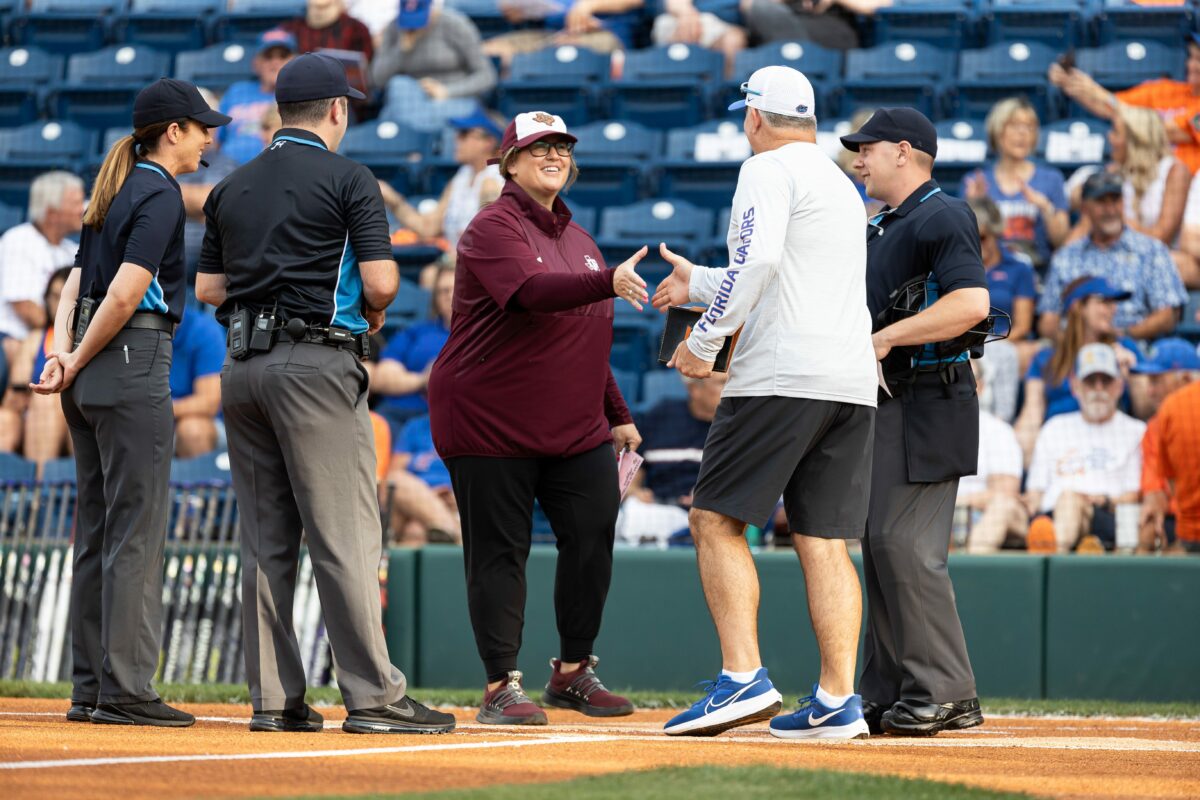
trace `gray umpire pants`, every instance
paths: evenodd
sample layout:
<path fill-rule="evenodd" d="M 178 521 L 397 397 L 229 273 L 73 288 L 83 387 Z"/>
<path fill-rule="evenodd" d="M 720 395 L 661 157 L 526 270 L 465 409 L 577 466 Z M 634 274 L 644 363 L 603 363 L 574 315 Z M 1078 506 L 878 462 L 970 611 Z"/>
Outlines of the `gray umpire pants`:
<path fill-rule="evenodd" d="M 374 435 L 367 408 L 368 376 L 352 353 L 320 344 L 281 342 L 270 352 L 240 361 L 228 359 L 222 371 L 222 394 L 234 488 L 238 503 L 241 533 L 244 649 L 248 682 L 255 711 L 302 708 L 306 681 L 292 617 L 302 533 L 306 538 L 341 693 L 348 709 L 366 709 L 394 702 L 406 694 L 403 674 L 390 663 L 383 632 L 378 577 L 382 534 L 375 475 Z"/>
<path fill-rule="evenodd" d="M 73 669 L 72 701 L 88 703 L 130 703 L 156 700 L 158 696 L 151 684 L 160 656 L 164 544 L 168 519 L 170 462 L 174 451 L 174 421 L 169 382 L 172 354 L 171 336 L 163 331 L 122 330 L 83 368 L 61 398 L 75 453 L 78 495 L 70 605 Z"/>
<path fill-rule="evenodd" d="M 932 483 L 909 483 L 902 402 L 898 398 L 882 401 L 877 410 L 871 491 L 867 527 L 862 545 L 868 612 L 860 693 L 864 699 L 887 707 L 902 699 L 923 703 L 955 702 L 976 697 L 976 689 L 947 564 L 958 479 Z"/>

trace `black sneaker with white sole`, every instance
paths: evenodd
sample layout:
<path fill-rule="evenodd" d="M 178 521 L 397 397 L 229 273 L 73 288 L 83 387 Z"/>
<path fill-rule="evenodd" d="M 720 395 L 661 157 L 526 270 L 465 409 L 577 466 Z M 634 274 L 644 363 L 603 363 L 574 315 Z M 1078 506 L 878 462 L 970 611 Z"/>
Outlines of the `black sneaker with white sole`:
<path fill-rule="evenodd" d="M 263 711 L 254 713 L 248 729 L 254 732 L 317 732 L 323 730 L 323 716 L 306 704 L 303 708 L 278 711 Z"/>
<path fill-rule="evenodd" d="M 448 733 L 454 730 L 456 724 L 453 715 L 430 709 L 406 696 L 391 704 L 367 709 L 350 710 L 349 715 L 342 726 L 343 732 L 369 734 L 375 733 L 414 734 L 435 734 Z"/>
<path fill-rule="evenodd" d="M 189 727 L 195 724 L 195 716 L 167 705 L 159 699 L 152 701 L 119 704 L 99 703 L 89 718 L 95 724 L 152 726 L 157 727 Z"/>

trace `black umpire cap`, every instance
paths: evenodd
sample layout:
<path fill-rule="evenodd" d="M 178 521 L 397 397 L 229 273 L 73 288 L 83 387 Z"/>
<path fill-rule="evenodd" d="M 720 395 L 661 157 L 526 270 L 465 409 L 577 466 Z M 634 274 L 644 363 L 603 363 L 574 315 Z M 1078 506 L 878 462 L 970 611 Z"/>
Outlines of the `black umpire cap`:
<path fill-rule="evenodd" d="M 937 148 L 937 136 L 935 127 L 925 115 L 915 109 L 906 107 L 878 108 L 856 133 L 849 134 L 840 138 L 843 146 L 849 150 L 857 152 L 860 144 L 884 141 L 895 143 L 906 141 L 914 148 L 936 158 Z"/>
<path fill-rule="evenodd" d="M 134 129 L 157 123 L 182 119 L 192 119 L 209 127 L 218 127 L 226 125 L 232 121 L 230 117 L 211 108 L 194 85 L 185 81 L 168 78 L 162 78 L 138 92 L 134 103 L 132 119 Z"/>
<path fill-rule="evenodd" d="M 277 103 L 291 103 L 339 97 L 347 97 L 358 100 L 364 100 L 366 95 L 350 86 L 342 63 L 329 55 L 308 53 L 293 59 L 280 70 L 276 81 L 275 94 Z"/>

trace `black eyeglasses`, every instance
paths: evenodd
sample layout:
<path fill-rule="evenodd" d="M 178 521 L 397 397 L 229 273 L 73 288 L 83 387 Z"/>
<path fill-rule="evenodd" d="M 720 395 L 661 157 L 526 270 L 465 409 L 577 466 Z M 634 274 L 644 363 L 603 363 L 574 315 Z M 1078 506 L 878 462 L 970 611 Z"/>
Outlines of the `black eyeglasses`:
<path fill-rule="evenodd" d="M 527 149 L 531 156 L 540 158 L 546 156 L 549 152 L 552 145 L 558 155 L 564 157 L 571 157 L 575 144 L 574 142 L 560 141 L 552 143 L 542 140 L 530 144 Z"/>

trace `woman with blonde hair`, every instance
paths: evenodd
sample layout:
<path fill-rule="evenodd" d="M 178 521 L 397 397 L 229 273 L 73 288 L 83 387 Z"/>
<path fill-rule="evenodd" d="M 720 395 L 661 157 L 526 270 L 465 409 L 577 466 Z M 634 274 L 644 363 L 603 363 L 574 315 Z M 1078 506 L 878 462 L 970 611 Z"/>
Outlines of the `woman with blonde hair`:
<path fill-rule="evenodd" d="M 1079 405 L 1070 388 L 1070 380 L 1079 351 L 1087 344 L 1100 343 L 1113 345 L 1124 373 L 1139 360 L 1137 343 L 1127 337 L 1119 338 L 1113 321 L 1117 303 L 1130 297 L 1129 293 L 1115 287 L 1102 277 L 1082 276 L 1067 285 L 1063 292 L 1065 320 L 1063 331 L 1056 345 L 1042 350 L 1035 356 L 1026 376 L 1024 404 L 1014 426 L 1028 466 L 1038 434 L 1044 422 L 1054 416 L 1079 410 Z M 1128 408 L 1128 394 L 1122 401 Z"/>
<path fill-rule="evenodd" d="M 78 493 L 70 615 L 74 682 L 68 721 L 181 728 L 194 724 L 194 716 L 163 704 L 152 684 L 159 658 L 162 615 L 163 554 L 168 514 L 168 481 L 174 446 L 174 421 L 169 379 L 173 334 L 187 304 L 184 241 L 185 208 L 176 176 L 197 171 L 212 140 L 211 128 L 228 124 L 232 119 L 211 109 L 192 84 L 164 77 L 140 92 L 134 101 L 132 134 L 114 143 L 101 166 L 84 221 L 79 251 L 60 299 L 54 333 L 55 352 L 49 354 L 39 382 L 30 387 L 40 394 L 60 394 L 75 453 Z"/>
<path fill-rule="evenodd" d="M 1130 228 L 1158 239 L 1173 248 L 1181 228 L 1190 182 L 1190 174 L 1185 164 L 1175 157 L 1162 120 L 1155 111 L 1146 108 L 1118 104 L 1108 136 L 1112 162 L 1107 168 L 1121 174 L 1124 182 L 1124 202 L 1126 223 Z M 1100 167 L 1083 167 L 1069 179 L 1072 201 L 1076 203 L 1084 181 Z M 1087 221 L 1081 221 L 1072 235 L 1072 240 L 1088 233 Z"/>
<path fill-rule="evenodd" d="M 1052 249 L 1060 245 L 1071 231 L 1062 174 L 1055 168 L 1031 158 L 1037 147 L 1039 122 L 1035 108 L 1025 98 L 1013 97 L 1000 101 L 991 109 L 985 122 L 989 146 L 995 156 L 995 161 L 964 179 L 964 194 L 967 199 L 990 197 L 1001 210 L 1005 224 L 1002 242 L 1040 267 L 1048 263 Z"/>

